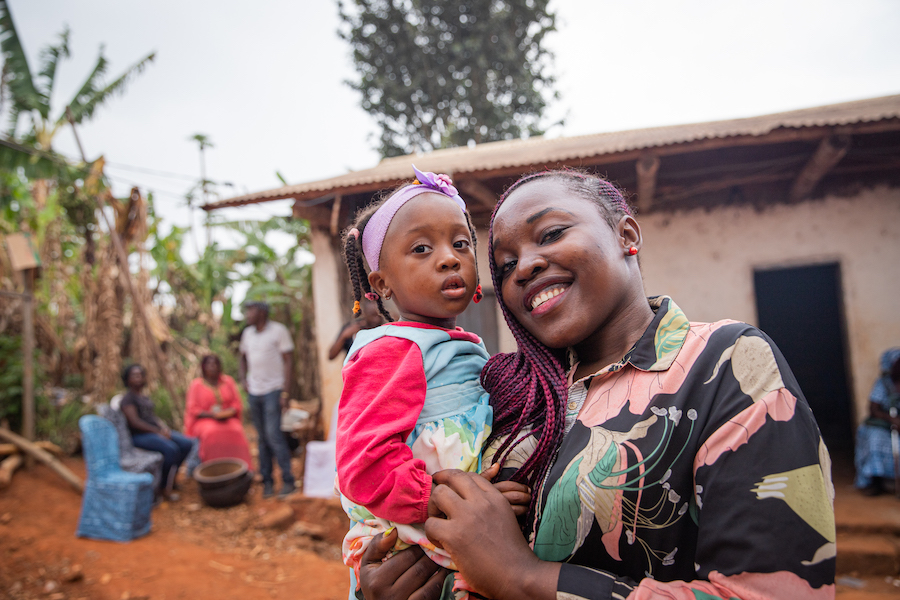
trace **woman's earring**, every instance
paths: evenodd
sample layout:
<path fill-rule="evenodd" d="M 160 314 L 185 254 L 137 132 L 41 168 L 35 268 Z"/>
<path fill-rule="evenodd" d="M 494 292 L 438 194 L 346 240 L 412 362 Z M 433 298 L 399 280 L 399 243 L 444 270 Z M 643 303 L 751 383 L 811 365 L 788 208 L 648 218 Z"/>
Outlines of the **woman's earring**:
<path fill-rule="evenodd" d="M 632 246 L 628 249 L 627 253 L 628 255 L 633 256 L 637 254 L 638 254 L 638 250 L 636 247 Z"/>

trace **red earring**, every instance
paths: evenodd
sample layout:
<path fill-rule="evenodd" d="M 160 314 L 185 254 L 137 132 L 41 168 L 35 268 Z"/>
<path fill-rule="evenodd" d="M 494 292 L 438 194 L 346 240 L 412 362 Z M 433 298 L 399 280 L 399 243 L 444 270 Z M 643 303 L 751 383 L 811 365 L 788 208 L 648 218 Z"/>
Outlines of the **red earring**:
<path fill-rule="evenodd" d="M 628 255 L 633 256 L 639 253 L 636 247 L 633 246 L 628 249 Z"/>
<path fill-rule="evenodd" d="M 478 303 L 483 299 L 483 295 L 482 288 L 481 284 L 478 284 L 473 298 L 474 303 Z"/>

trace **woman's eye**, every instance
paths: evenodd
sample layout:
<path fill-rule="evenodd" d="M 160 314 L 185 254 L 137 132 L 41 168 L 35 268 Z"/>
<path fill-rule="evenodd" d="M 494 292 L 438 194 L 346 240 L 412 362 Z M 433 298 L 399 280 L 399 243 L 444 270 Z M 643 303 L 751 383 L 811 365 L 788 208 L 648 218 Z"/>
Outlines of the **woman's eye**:
<path fill-rule="evenodd" d="M 511 260 L 502 264 L 500 268 L 500 275 L 501 279 L 505 277 L 514 270 L 517 264 L 517 260 Z"/>
<path fill-rule="evenodd" d="M 561 228 L 556 228 L 546 231 L 541 237 L 541 243 L 545 243 L 554 241 L 557 239 L 559 239 L 564 232 L 566 228 L 560 227 Z"/>

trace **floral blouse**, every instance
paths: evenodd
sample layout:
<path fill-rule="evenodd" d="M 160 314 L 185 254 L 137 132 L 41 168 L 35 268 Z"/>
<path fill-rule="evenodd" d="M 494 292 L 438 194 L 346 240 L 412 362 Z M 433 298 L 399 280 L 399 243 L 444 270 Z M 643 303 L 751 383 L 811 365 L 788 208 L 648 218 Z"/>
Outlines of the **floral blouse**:
<path fill-rule="evenodd" d="M 529 542 L 540 559 L 562 563 L 556 598 L 562 600 L 624 598 L 632 599 L 833 598 L 836 550 L 830 460 L 811 411 L 781 353 L 764 333 L 749 325 L 733 321 L 691 323 L 669 297 L 649 298 L 656 318 L 626 357 L 590 376 L 570 382 L 566 433 L 540 494 Z"/>

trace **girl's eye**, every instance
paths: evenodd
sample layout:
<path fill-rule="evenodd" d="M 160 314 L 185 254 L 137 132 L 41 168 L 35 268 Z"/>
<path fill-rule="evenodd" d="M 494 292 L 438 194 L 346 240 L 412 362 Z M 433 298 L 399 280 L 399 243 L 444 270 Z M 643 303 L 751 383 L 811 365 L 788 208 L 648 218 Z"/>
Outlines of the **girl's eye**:
<path fill-rule="evenodd" d="M 558 227 L 549 230 L 543 233 L 540 240 L 542 244 L 554 241 L 560 238 L 564 232 L 566 228 L 562 227 Z"/>
<path fill-rule="evenodd" d="M 427 250 L 427 246 L 423 245 L 418 245 L 413 248 L 412 252 L 415 253 L 425 253 Z"/>
<path fill-rule="evenodd" d="M 468 240 L 459 240 L 453 243 L 454 248 L 461 249 L 468 248 L 470 244 Z"/>

